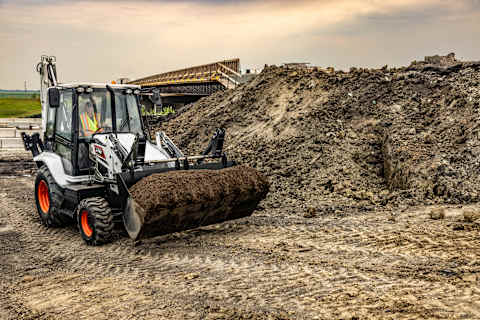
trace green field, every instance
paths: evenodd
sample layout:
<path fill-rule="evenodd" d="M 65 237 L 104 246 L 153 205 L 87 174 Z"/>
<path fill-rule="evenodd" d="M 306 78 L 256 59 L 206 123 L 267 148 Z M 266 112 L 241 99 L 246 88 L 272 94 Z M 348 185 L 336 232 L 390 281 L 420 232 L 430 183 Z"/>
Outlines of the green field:
<path fill-rule="evenodd" d="M 17 91 L 19 92 L 13 91 L 0 91 L 0 99 L 4 98 L 27 99 L 39 99 L 40 94 L 37 92 L 27 92 Z"/>
<path fill-rule="evenodd" d="M 41 114 L 41 105 L 39 99 L 29 99 L 7 98 L 0 98 L 0 118 L 15 118 L 31 116 L 37 114 Z"/>

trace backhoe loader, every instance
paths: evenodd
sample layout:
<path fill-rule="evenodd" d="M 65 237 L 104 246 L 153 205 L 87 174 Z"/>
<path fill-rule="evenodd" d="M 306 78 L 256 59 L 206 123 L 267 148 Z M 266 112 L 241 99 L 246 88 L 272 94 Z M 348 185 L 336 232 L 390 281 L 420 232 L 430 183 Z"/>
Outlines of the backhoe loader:
<path fill-rule="evenodd" d="M 123 224 L 129 236 L 135 240 L 184 230 L 249 216 L 268 192 L 269 184 L 265 177 L 254 169 L 231 161 L 223 150 L 225 130 L 220 128 L 215 131 L 209 144 L 201 155 L 186 156 L 164 132 L 157 132 L 153 140 L 143 123 L 139 104 L 140 86 L 124 84 L 72 83 L 57 83 L 56 57 L 43 56 L 37 67 L 41 80 L 42 134 L 22 135 L 25 149 L 31 151 L 38 170 L 35 185 L 35 198 L 37 210 L 42 223 L 48 227 L 60 227 L 75 220 L 83 240 L 90 245 L 100 245 L 111 241 L 115 223 Z"/>

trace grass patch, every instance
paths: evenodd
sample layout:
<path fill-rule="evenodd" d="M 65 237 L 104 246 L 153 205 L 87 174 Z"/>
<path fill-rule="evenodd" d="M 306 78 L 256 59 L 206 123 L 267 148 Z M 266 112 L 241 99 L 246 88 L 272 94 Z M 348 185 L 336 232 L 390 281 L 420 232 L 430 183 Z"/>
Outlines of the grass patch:
<path fill-rule="evenodd" d="M 175 109 L 173 107 L 169 106 L 165 107 L 163 107 L 163 109 L 159 111 L 156 112 L 152 111 L 145 111 L 143 107 L 142 109 L 142 115 L 153 116 L 166 116 L 170 114 L 174 114 L 175 113 Z"/>
<path fill-rule="evenodd" d="M 30 116 L 41 113 L 41 105 L 39 99 L 28 99 L 6 98 L 0 98 L 0 118 L 17 118 Z"/>

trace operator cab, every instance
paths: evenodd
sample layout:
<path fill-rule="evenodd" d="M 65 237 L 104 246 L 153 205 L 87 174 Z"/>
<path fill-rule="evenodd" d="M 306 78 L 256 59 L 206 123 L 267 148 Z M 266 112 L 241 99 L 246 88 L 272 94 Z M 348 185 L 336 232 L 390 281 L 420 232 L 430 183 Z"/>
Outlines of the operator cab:
<path fill-rule="evenodd" d="M 89 155 L 89 144 L 95 135 L 115 133 L 118 137 L 118 134 L 127 133 L 135 135 L 144 141 L 147 137 L 143 124 L 138 101 L 139 87 L 131 85 L 78 84 L 63 84 L 49 89 L 48 94 L 48 107 L 44 140 L 46 149 L 52 151 L 60 156 L 66 174 L 74 176 L 88 174 L 88 170 L 91 166 Z"/>

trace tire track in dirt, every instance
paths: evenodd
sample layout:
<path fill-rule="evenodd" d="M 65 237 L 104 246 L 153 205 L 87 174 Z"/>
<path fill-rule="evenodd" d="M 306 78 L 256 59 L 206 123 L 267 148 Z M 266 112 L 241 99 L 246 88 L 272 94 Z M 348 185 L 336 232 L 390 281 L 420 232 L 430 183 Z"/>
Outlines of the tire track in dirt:
<path fill-rule="evenodd" d="M 37 312 L 44 310 L 48 310 L 48 314 L 55 318 L 70 319 L 101 319 L 116 318 L 120 315 L 131 315 L 137 306 L 148 305 L 153 305 L 152 297 L 148 297 L 143 290 L 139 286 L 119 278 L 114 277 L 110 277 L 91 279 L 87 278 L 82 274 L 68 274 L 58 273 L 52 276 L 34 281 L 24 286 L 23 290 L 28 291 L 28 295 L 24 297 L 16 296 L 23 299 L 26 308 L 27 307 Z"/>
<path fill-rule="evenodd" d="M 173 269 L 181 269 L 180 273 L 208 270 L 209 268 L 223 266 L 216 270 L 223 270 L 228 263 L 220 260 L 212 260 L 196 256 L 184 256 L 176 254 L 159 255 L 151 250 L 138 249 L 131 246 L 125 246 L 125 240 L 102 247 L 94 248 L 83 245 L 80 238 L 72 241 L 72 237 L 78 236 L 72 228 L 62 229 L 46 229 L 42 226 L 31 215 L 35 213 L 35 207 L 27 202 L 19 204 L 18 208 L 9 212 L 9 222 L 22 232 L 23 242 L 28 244 L 27 251 L 40 253 L 45 261 L 68 260 L 65 266 L 71 272 L 80 272 L 87 273 L 94 278 L 103 278 L 109 276 L 120 275 L 135 279 L 164 279 L 170 277 Z M 41 295 L 47 295 L 49 301 L 60 303 L 65 300 L 64 294 L 54 295 L 59 286 L 42 286 Z M 41 299 L 34 292 L 29 294 L 33 299 L 34 303 L 32 305 L 34 309 L 44 306 L 52 307 L 51 303 Z M 3 193 L 0 198 L 0 205 L 9 208 L 8 204 L 16 201 Z M 139 260 L 155 260 L 144 264 Z M 176 289 L 173 293 L 177 296 L 179 295 Z M 237 267 L 237 263 L 232 263 Z M 166 278 L 162 275 L 166 273 Z"/>
<path fill-rule="evenodd" d="M 380 229 L 377 223 L 365 224 L 365 221 L 355 230 L 348 226 L 344 227 L 348 233 L 337 230 L 333 232 L 326 233 L 319 227 L 315 229 L 309 228 L 306 233 L 296 227 L 276 228 L 267 227 L 251 228 L 252 237 L 243 237 L 243 245 L 249 248 L 261 246 L 270 243 L 273 249 L 277 243 L 287 244 L 289 248 L 302 247 L 298 252 L 313 252 L 315 256 L 313 261 L 325 260 L 323 267 L 340 268 L 342 263 L 348 262 L 349 268 L 346 269 L 344 282 L 338 281 L 340 285 L 353 284 L 388 289 L 398 289 L 403 288 L 418 289 L 415 295 L 423 295 L 427 301 L 426 305 L 432 308 L 443 306 L 443 310 L 459 311 L 448 303 L 455 300 L 455 290 L 465 286 L 472 287 L 469 283 L 460 278 L 465 270 L 461 266 L 455 266 L 457 275 L 454 279 L 455 286 L 450 291 L 448 271 L 441 268 L 451 268 L 451 260 L 462 250 L 461 256 L 467 250 L 466 256 L 479 258 L 479 252 L 475 250 L 476 234 L 460 237 L 461 241 L 456 241 L 456 237 L 448 230 L 434 232 L 428 228 L 422 228 L 422 233 L 412 228 L 403 237 L 411 240 L 407 243 L 400 243 L 395 247 L 390 244 L 396 241 L 399 232 L 393 226 L 387 225 Z M 474 283 L 475 289 L 462 299 L 466 301 L 478 300 L 478 283 Z M 442 254 L 427 254 L 432 247 L 426 246 L 436 242 L 440 244 L 443 250 Z M 468 308 L 470 316 L 478 316 L 480 309 L 475 305 L 470 304 Z M 311 261 L 303 254 L 296 254 L 294 250 L 289 253 L 292 262 L 297 257 L 302 255 L 306 263 Z M 478 267 L 468 270 L 473 278 L 479 271 Z M 350 220 L 366 220 L 369 217 L 358 217 Z M 430 222 L 420 220 L 416 221 L 424 225 Z M 431 295 L 423 294 L 430 291 L 435 293 Z M 333 244 L 333 247 L 327 247 L 323 244 Z M 336 261 L 327 261 L 333 257 L 336 257 Z M 457 260 L 457 264 L 464 263 Z M 372 297 L 379 297 L 374 293 Z M 393 235 L 387 233 L 392 231 Z M 351 235 L 355 240 L 350 239 Z"/>

